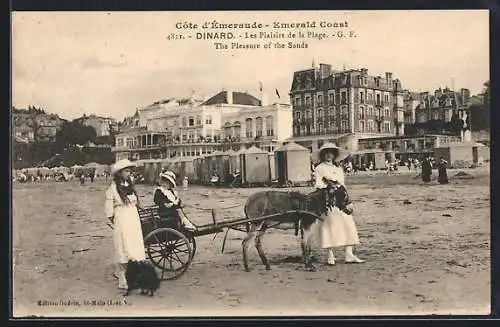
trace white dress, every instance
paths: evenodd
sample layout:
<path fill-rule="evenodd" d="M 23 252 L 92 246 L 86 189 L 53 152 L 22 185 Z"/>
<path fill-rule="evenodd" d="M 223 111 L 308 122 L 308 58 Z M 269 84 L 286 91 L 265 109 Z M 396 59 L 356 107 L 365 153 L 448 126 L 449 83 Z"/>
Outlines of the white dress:
<path fill-rule="evenodd" d="M 317 231 L 316 229 L 318 244 L 322 248 L 327 248 L 359 244 L 359 239 L 356 226 L 352 215 L 347 214 L 335 207 L 326 214 L 321 217 L 325 220 L 317 222 Z M 336 166 L 330 163 L 320 163 L 315 169 L 315 184 L 316 188 L 325 188 L 326 186 L 322 179 L 324 177 L 336 181 L 345 186 L 345 178 L 342 168 Z"/>
<path fill-rule="evenodd" d="M 145 260 L 145 254 L 144 243 L 141 224 L 136 205 L 137 203 L 137 197 L 134 195 L 127 195 L 131 203 L 125 204 L 121 199 L 116 188 L 116 184 L 113 182 L 106 192 L 105 209 L 106 217 L 114 216 L 114 242 L 116 263 L 126 263 L 130 260 L 138 261 Z"/>

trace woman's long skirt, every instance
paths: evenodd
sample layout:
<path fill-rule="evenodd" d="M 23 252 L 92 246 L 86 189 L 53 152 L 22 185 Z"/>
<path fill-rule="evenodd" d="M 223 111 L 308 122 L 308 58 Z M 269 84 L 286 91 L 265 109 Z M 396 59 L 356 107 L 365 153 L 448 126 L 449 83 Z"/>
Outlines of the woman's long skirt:
<path fill-rule="evenodd" d="M 318 245 L 322 248 L 341 247 L 339 246 L 355 245 L 360 243 L 356 226 L 352 215 L 348 215 L 337 208 L 328 211 L 328 213 L 322 216 L 323 221 L 319 221 L 317 224 L 317 237 Z"/>
<path fill-rule="evenodd" d="M 141 224 L 137 209 L 133 203 L 129 205 L 122 206 L 115 208 L 114 237 L 114 242 L 116 259 L 118 263 L 126 263 L 130 260 L 136 261 L 145 260 L 145 254 L 144 243 Z"/>

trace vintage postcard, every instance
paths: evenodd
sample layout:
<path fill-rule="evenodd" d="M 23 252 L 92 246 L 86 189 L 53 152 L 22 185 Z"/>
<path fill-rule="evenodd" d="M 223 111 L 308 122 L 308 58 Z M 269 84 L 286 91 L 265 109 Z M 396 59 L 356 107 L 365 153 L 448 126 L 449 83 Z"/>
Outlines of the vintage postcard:
<path fill-rule="evenodd" d="M 489 14 L 487 10 L 407 11 L 41 12 L 12 12 L 12 222 L 13 316 L 75 317 L 298 316 L 490 314 L 490 155 Z"/>

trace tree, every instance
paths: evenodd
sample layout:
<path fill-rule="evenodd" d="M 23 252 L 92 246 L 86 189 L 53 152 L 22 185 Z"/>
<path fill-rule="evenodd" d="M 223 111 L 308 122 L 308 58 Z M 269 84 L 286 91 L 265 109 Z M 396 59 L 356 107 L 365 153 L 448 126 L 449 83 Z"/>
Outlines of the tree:
<path fill-rule="evenodd" d="M 71 122 L 65 122 L 57 133 L 56 136 L 56 141 L 59 146 L 63 148 L 72 147 L 76 145 L 82 145 L 88 142 L 95 142 L 97 134 L 95 130 L 92 126 L 86 126 L 73 121 Z"/>

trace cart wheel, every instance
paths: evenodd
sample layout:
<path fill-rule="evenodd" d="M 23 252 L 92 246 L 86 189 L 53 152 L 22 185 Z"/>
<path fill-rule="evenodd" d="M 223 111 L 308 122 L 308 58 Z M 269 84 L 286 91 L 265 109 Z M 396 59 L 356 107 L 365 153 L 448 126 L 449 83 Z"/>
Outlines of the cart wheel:
<path fill-rule="evenodd" d="M 145 238 L 144 241 L 146 245 L 146 251 L 149 258 L 154 265 L 161 270 L 160 277 L 163 280 L 171 280 L 176 279 L 186 272 L 191 262 L 193 255 L 192 247 L 188 238 L 182 233 L 174 229 L 168 228 L 158 228 L 149 233 Z"/>
<path fill-rule="evenodd" d="M 191 261 L 192 261 L 194 257 L 196 252 L 197 246 L 193 232 L 188 230 L 183 229 L 183 227 L 179 226 L 179 230 L 188 240 L 190 244 L 191 248 Z"/>
<path fill-rule="evenodd" d="M 194 257 L 196 252 L 197 246 L 195 239 L 196 238 L 192 235 L 191 234 L 188 238 L 189 242 L 191 246 L 191 261 L 192 261 Z"/>

